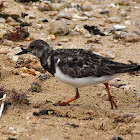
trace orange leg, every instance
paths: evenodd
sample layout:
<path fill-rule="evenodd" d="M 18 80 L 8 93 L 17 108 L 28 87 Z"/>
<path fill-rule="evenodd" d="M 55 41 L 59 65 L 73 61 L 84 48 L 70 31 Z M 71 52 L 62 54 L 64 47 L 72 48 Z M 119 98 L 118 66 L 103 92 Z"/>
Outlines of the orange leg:
<path fill-rule="evenodd" d="M 117 107 L 117 106 L 114 100 L 113 99 L 113 98 L 110 93 L 109 86 L 109 84 L 108 83 L 104 83 L 104 84 L 106 87 L 106 88 L 108 95 L 109 100 L 111 104 L 111 108 L 112 110 L 114 105 L 116 109 Z"/>
<path fill-rule="evenodd" d="M 75 97 L 65 102 L 58 101 L 58 103 L 56 105 L 64 106 L 77 99 L 80 97 L 79 92 L 77 87 L 76 89 L 76 93 Z"/>

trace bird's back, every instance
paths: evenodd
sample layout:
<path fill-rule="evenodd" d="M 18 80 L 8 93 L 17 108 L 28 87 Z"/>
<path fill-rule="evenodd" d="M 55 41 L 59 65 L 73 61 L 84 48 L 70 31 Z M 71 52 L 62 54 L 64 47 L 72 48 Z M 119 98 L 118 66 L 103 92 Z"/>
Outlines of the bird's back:
<path fill-rule="evenodd" d="M 64 74 L 67 74 L 72 77 L 78 78 L 82 77 L 95 76 L 100 77 L 100 76 L 117 74 L 118 73 L 122 73 L 132 71 L 137 67 L 139 66 L 135 64 L 126 64 L 115 62 L 111 60 L 108 58 L 100 56 L 92 52 L 81 49 L 58 49 L 56 50 L 55 50 L 51 57 L 53 63 L 55 63 L 52 65 L 57 65 Z"/>

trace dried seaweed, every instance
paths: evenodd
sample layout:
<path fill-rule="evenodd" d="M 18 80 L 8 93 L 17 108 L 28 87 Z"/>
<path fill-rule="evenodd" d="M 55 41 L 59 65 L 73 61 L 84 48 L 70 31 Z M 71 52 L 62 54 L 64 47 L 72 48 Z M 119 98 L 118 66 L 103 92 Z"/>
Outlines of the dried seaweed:
<path fill-rule="evenodd" d="M 100 28 L 99 30 L 97 26 L 92 26 L 84 25 L 84 28 L 88 30 L 89 32 L 90 33 L 95 35 L 99 35 L 104 36 L 106 35 L 100 31 Z"/>
<path fill-rule="evenodd" d="M 27 94 L 22 94 L 18 92 L 14 89 L 11 91 L 11 97 L 10 98 L 11 102 L 15 104 L 15 103 L 18 104 L 29 104 L 29 100 L 26 98 L 29 98 L 25 95 Z"/>
<path fill-rule="evenodd" d="M 56 115 L 55 111 L 51 109 L 48 110 L 44 109 L 46 110 L 42 110 L 39 112 L 33 112 L 33 115 L 36 116 L 49 115 Z"/>
<path fill-rule="evenodd" d="M 2 86 L 0 86 L 0 98 L 2 98 L 5 93 L 7 96 L 5 103 L 6 101 L 6 105 L 10 105 L 8 104 L 12 105 L 12 104 L 16 105 L 25 104 L 29 104 L 29 102 L 28 98 L 25 93 L 20 93 L 15 90 L 16 89 L 10 90 L 9 90 Z"/>
<path fill-rule="evenodd" d="M 4 87 L 2 86 L 0 86 L 0 98 L 2 98 L 5 93 L 6 92 Z"/>
<path fill-rule="evenodd" d="M 4 40 L 5 39 L 11 40 L 15 42 L 18 41 L 22 41 L 30 35 L 26 28 L 18 27 L 16 28 L 14 28 L 13 32 L 8 30 L 7 31 L 3 36 Z"/>

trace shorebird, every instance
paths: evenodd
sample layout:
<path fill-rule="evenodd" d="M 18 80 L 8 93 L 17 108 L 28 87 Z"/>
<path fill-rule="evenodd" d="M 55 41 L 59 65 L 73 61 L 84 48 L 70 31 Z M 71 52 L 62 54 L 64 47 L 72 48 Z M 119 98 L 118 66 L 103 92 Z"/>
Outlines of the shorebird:
<path fill-rule="evenodd" d="M 75 97 L 65 102 L 64 102 L 59 101 L 57 104 L 62 106 L 66 105 L 80 97 L 79 93 L 78 88 L 96 84 L 101 83 L 105 85 L 108 95 L 108 99 L 109 99 L 111 106 L 111 110 L 115 106 L 117 109 L 117 106 L 113 98 L 110 93 L 109 86 L 108 82 L 117 76 L 123 73 L 131 72 L 136 71 L 140 71 L 140 65 L 136 64 L 137 63 L 128 64 L 120 63 L 113 61 L 108 58 L 98 55 L 90 51 L 88 51 L 81 49 L 57 49 L 55 50 L 50 47 L 48 43 L 42 40 L 33 40 L 29 45 L 27 49 L 23 49 L 20 53 L 16 54 L 18 55 L 30 53 L 35 56 L 39 58 L 40 61 L 43 68 L 50 73 L 56 78 L 66 84 L 70 85 L 75 88 L 76 93 Z"/>

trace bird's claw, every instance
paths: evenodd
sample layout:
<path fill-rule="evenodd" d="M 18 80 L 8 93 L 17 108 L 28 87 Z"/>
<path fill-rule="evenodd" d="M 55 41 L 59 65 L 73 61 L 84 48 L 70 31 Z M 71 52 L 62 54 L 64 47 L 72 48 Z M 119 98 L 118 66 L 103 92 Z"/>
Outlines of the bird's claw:
<path fill-rule="evenodd" d="M 113 96 L 111 96 L 110 95 L 109 100 L 111 104 L 111 109 L 113 109 L 114 105 L 117 110 L 117 106 L 113 98 Z"/>
<path fill-rule="evenodd" d="M 59 101 L 53 105 L 58 106 L 63 106 L 67 105 L 67 103 Z"/>

